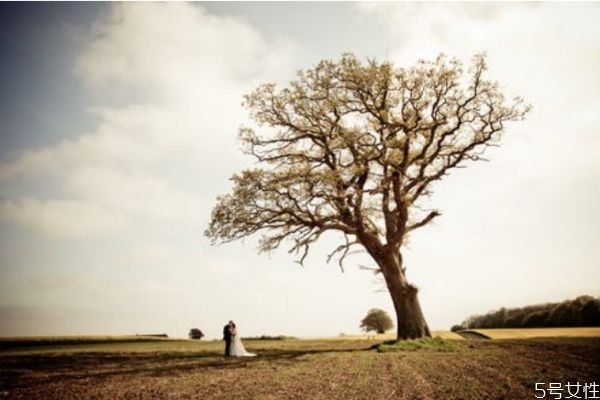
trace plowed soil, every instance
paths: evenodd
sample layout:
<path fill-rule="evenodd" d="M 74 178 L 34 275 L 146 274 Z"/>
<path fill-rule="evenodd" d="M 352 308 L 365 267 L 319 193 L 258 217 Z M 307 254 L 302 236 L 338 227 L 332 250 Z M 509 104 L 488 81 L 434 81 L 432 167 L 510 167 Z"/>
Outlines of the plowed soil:
<path fill-rule="evenodd" d="M 370 349 L 371 343 L 364 341 L 349 342 L 323 341 L 280 343 L 247 342 L 245 348 L 260 355 L 253 359 L 221 357 L 219 343 L 175 348 L 168 343 L 148 349 L 130 348 L 125 344 L 119 347 L 80 346 L 76 348 L 1 350 L 0 355 L 0 399 L 288 399 L 535 399 L 537 383 L 583 383 L 600 382 L 600 338 L 576 339 L 561 339 L 459 341 L 451 351 L 430 349 L 381 353 Z"/>

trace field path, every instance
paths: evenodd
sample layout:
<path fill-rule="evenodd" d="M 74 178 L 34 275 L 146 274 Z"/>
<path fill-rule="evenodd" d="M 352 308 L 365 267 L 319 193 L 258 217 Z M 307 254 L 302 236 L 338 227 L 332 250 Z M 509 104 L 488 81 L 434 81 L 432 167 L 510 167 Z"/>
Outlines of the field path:
<path fill-rule="evenodd" d="M 460 331 L 455 333 L 466 339 L 479 340 L 487 340 L 491 338 L 479 332 L 475 331 Z"/>

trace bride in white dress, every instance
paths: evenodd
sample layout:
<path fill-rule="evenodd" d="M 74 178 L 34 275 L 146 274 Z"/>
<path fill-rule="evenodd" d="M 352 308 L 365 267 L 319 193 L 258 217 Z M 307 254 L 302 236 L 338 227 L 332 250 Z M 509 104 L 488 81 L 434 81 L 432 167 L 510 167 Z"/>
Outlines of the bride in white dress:
<path fill-rule="evenodd" d="M 255 357 L 258 356 L 254 353 L 247 352 L 242 342 L 241 337 L 237 332 L 236 325 L 232 324 L 230 331 L 232 336 L 232 341 L 230 351 L 230 355 L 236 357 Z"/>

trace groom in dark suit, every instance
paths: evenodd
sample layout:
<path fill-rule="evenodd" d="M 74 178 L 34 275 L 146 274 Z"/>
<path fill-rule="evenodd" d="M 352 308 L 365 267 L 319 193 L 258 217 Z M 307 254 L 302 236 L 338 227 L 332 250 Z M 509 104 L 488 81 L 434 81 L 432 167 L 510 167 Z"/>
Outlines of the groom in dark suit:
<path fill-rule="evenodd" d="M 231 331 L 231 327 L 233 323 L 230 319 L 228 324 L 224 326 L 223 331 L 223 339 L 225 342 L 225 357 L 229 357 L 230 356 L 231 336 L 232 338 Z"/>

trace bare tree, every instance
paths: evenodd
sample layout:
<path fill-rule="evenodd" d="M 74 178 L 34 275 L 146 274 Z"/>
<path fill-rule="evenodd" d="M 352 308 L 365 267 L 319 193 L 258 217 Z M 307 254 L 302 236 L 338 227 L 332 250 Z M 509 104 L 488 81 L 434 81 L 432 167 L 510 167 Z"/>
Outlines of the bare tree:
<path fill-rule="evenodd" d="M 232 241 L 260 232 L 260 251 L 271 251 L 287 240 L 303 262 L 312 244 L 328 231 L 341 232 L 345 239 L 328 257 L 338 256 L 340 266 L 352 248 L 361 247 L 372 257 L 384 279 L 397 312 L 397 340 L 431 336 L 417 297 L 417 288 L 408 282 L 401 249 L 410 233 L 426 225 L 440 215 L 439 210 L 424 210 L 419 201 L 430 194 L 433 183 L 467 162 L 480 160 L 485 149 L 497 142 L 506 122 L 522 119 L 529 108 L 519 97 L 507 103 L 497 83 L 484 79 L 486 64 L 484 55 L 477 55 L 466 73 L 460 61 L 440 56 L 434 61 L 422 61 L 410 68 L 394 68 L 391 63 L 371 61 L 363 63 L 351 54 L 346 54 L 338 61 L 322 61 L 312 69 L 298 72 L 298 78 L 280 91 L 271 83 L 261 85 L 245 98 L 245 104 L 260 128 L 241 127 L 240 136 L 246 152 L 256 158 L 258 167 L 233 175 L 233 193 L 218 198 L 206 235 L 215 243 Z"/>

